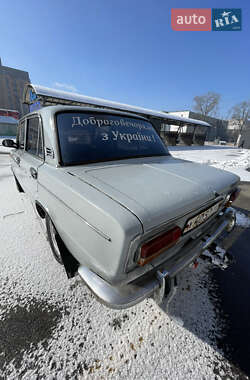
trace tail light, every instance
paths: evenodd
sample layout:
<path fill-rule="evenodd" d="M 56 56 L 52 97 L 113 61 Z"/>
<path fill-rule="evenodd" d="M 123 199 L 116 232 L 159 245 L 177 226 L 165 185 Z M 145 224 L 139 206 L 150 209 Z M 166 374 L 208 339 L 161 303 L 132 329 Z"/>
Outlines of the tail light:
<path fill-rule="evenodd" d="M 140 257 L 138 263 L 138 264 L 142 266 L 144 265 L 162 253 L 162 252 L 176 244 L 180 237 L 182 233 L 182 230 L 177 226 L 163 234 L 149 241 L 141 246 L 140 253 Z"/>
<path fill-rule="evenodd" d="M 226 207 L 230 207 L 233 202 L 237 199 L 240 193 L 240 189 L 238 188 L 232 192 L 229 197 L 229 198 L 226 203 Z"/>

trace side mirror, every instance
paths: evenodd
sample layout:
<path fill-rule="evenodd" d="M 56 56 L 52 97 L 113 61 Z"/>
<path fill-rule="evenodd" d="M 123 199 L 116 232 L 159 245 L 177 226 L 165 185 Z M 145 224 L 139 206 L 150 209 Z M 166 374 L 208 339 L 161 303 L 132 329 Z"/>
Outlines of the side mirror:
<path fill-rule="evenodd" d="M 17 148 L 17 144 L 13 141 L 15 140 L 10 139 L 6 139 L 2 141 L 2 145 L 5 147 L 12 148 Z"/>

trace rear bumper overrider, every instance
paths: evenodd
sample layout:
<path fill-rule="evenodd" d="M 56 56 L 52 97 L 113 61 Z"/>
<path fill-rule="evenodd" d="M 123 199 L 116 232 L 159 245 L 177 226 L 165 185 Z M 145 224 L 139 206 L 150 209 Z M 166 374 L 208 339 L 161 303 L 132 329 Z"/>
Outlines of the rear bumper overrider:
<path fill-rule="evenodd" d="M 128 284 L 120 286 L 113 286 L 83 265 L 78 268 L 78 273 L 87 285 L 99 299 L 103 303 L 112 308 L 118 309 L 122 309 L 130 307 L 155 294 L 157 295 L 157 302 L 159 303 L 163 300 L 164 292 L 160 292 L 161 296 L 159 300 L 159 289 L 165 289 L 165 282 L 170 281 L 182 270 L 191 263 L 205 250 L 225 231 L 229 232 L 233 230 L 236 220 L 236 211 L 229 207 L 214 225 L 212 229 L 209 229 L 209 233 L 202 237 L 198 242 L 195 240 L 182 248 L 175 256 L 169 259 L 149 273 L 146 274 Z"/>

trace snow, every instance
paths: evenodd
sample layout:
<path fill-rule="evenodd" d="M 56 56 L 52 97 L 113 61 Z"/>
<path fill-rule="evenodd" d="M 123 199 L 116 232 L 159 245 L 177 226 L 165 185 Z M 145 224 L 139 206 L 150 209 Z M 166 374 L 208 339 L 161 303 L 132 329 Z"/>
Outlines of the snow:
<path fill-rule="evenodd" d="M 213 251 L 209 249 L 204 251 L 202 255 L 208 258 L 212 264 L 213 264 L 223 270 L 228 268 L 231 262 L 230 259 L 230 257 L 224 249 L 218 246 L 217 245 L 214 251 Z"/>
<path fill-rule="evenodd" d="M 250 172 L 245 169 L 250 168 L 250 150 L 246 149 L 241 149 L 230 146 L 208 145 L 203 146 L 205 147 L 195 146 L 177 146 L 169 147 L 169 151 L 174 157 L 178 158 L 192 161 L 213 166 L 220 169 L 226 170 L 238 175 L 241 179 L 241 181 L 250 181 Z"/>
<path fill-rule="evenodd" d="M 190 118 L 186 118 L 180 117 L 176 115 L 171 114 L 170 116 L 166 113 L 161 111 L 153 110 L 131 105 L 120 103 L 117 102 L 99 98 L 91 97 L 77 93 L 68 92 L 56 89 L 53 89 L 38 85 L 33 84 L 29 84 L 25 91 L 31 92 L 30 91 L 31 88 L 36 95 L 38 99 L 41 96 L 46 97 L 50 99 L 53 98 L 58 100 L 58 104 L 60 104 L 60 99 L 67 100 L 75 101 L 81 103 L 89 105 L 96 105 L 118 110 L 122 110 L 126 112 L 130 112 L 139 113 L 143 115 L 149 115 L 159 117 L 168 120 L 168 119 L 186 122 L 189 123 L 194 123 L 205 126 L 210 126 L 207 122 L 199 120 L 195 120 Z"/>
<path fill-rule="evenodd" d="M 223 333 L 216 309 L 209 296 L 212 287 L 208 273 L 209 264 L 202 261 L 196 270 L 186 269 L 179 277 L 179 287 L 168 309 L 168 313 L 149 299 L 127 310 L 117 311 L 109 309 L 98 302 L 78 276 L 68 281 L 63 268 L 53 258 L 39 219 L 25 194 L 18 194 L 10 168 L 8 155 L 0 155 L 0 242 L 0 260 L 1 264 L 0 279 L 0 378 L 17 379 L 54 379 L 78 378 L 85 379 L 151 379 L 214 379 L 235 378 L 231 364 L 225 359 L 216 344 L 216 338 Z M 10 325 L 13 318 L 16 323 Z"/>
<path fill-rule="evenodd" d="M 236 217 L 236 224 L 241 227 L 246 228 L 250 228 L 250 218 L 244 214 L 240 212 L 237 212 Z"/>

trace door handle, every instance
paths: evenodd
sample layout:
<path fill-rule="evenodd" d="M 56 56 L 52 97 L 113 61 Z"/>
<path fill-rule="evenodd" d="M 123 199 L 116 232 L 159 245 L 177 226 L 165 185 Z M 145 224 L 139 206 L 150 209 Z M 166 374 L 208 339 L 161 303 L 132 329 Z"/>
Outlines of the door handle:
<path fill-rule="evenodd" d="M 20 159 L 19 157 L 15 157 L 15 160 L 18 165 L 20 165 L 21 160 Z"/>
<path fill-rule="evenodd" d="M 37 179 L 37 170 L 35 168 L 31 167 L 30 166 L 30 170 L 31 176 L 35 179 Z"/>

